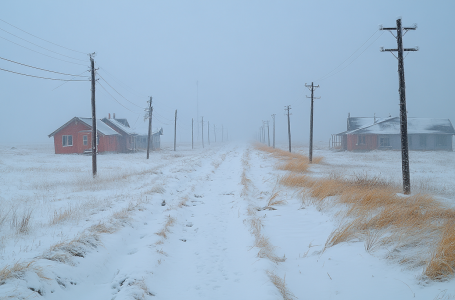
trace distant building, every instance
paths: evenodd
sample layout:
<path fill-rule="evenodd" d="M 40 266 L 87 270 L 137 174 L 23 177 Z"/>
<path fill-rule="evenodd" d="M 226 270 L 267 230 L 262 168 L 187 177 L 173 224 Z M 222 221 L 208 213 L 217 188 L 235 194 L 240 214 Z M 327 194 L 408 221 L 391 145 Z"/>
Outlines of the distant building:
<path fill-rule="evenodd" d="M 331 144 L 331 148 L 343 150 L 354 151 L 387 150 L 401 150 L 400 121 L 400 117 L 376 118 L 351 117 L 348 114 L 347 123 L 347 131 L 332 135 Z M 454 127 L 449 119 L 417 118 L 408 118 L 408 142 L 409 150 L 419 150 L 426 151 L 441 150 L 452 151 L 452 137 L 455 133 Z"/>
<path fill-rule="evenodd" d="M 111 120 L 110 116 L 101 120 L 97 120 L 97 150 L 99 153 L 106 152 L 119 152 L 124 153 L 133 152 L 138 150 L 147 148 L 147 141 L 148 135 L 140 135 L 130 128 L 128 121 L 125 119 L 115 119 L 115 115 Z M 75 153 L 82 154 L 91 152 L 92 119 L 88 118 L 74 117 L 49 135 L 49 137 L 54 137 L 55 154 L 66 154 Z M 163 133 L 163 129 L 161 128 L 152 134 L 151 149 L 154 150 L 160 149 L 160 137 Z"/>
<path fill-rule="evenodd" d="M 92 118 L 85 118 L 75 117 L 47 136 L 54 137 L 55 154 L 64 154 L 77 153 L 82 154 L 91 151 L 91 147 L 92 141 L 91 137 L 92 133 Z M 118 152 L 118 143 L 121 136 L 120 134 L 104 123 L 100 120 L 97 120 L 97 145 L 98 152 Z"/>

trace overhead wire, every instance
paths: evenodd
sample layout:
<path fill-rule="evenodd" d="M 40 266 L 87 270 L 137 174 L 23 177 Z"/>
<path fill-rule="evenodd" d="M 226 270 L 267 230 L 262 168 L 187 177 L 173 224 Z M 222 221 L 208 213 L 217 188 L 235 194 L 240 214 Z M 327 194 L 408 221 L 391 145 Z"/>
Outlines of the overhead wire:
<path fill-rule="evenodd" d="M 350 65 L 358 58 L 372 45 L 381 37 L 384 32 L 383 32 L 371 43 L 357 56 L 347 65 L 341 69 L 337 71 L 337 72 L 326 77 L 322 79 L 321 79 L 317 81 L 322 81 L 337 74 L 346 68 Z"/>
<path fill-rule="evenodd" d="M 65 49 L 68 50 L 79 53 L 83 54 L 87 54 L 84 52 L 83 52 L 69 48 L 62 46 L 58 44 L 52 42 L 39 37 L 24 30 L 1 19 L 0 20 L 1 21 L 21 31 L 34 37 L 49 43 L 54 45 Z"/>
<path fill-rule="evenodd" d="M 96 83 L 103 88 L 103 90 L 113 98 L 116 102 L 129 111 L 135 114 L 139 114 L 140 116 L 140 113 L 133 111 L 128 108 L 115 98 L 112 94 L 108 92 L 106 88 L 98 81 Z"/>
<path fill-rule="evenodd" d="M 129 100 L 121 94 L 110 84 L 98 73 L 97 73 L 100 78 L 108 85 L 118 94 L 124 99 L 137 107 L 141 108 L 145 108 L 141 106 L 140 106 Z"/>
<path fill-rule="evenodd" d="M 71 79 L 62 79 L 50 78 L 38 76 L 27 74 L 17 72 L 0 68 L 0 70 L 16 74 L 25 76 L 37 78 L 50 80 L 59 81 L 90 81 L 87 79 L 83 80 L 79 79 L 75 80 Z"/>
<path fill-rule="evenodd" d="M 37 67 L 32 66 L 18 62 L 1 57 L 0 58 L 0 59 L 17 64 L 31 68 L 32 68 L 48 72 L 64 75 L 76 77 L 84 77 L 80 75 L 77 75 L 65 73 L 54 71 L 49 70 Z M 87 72 L 86 70 L 84 73 Z"/>
<path fill-rule="evenodd" d="M 86 66 L 87 65 L 83 64 L 75 62 L 69 61 L 62 59 L 51 56 L 40 52 L 29 48 L 25 46 L 19 44 L 1 36 L 0 37 L 0 38 L 10 42 L 16 45 L 24 48 L 42 55 L 47 57 L 51 58 L 65 62 L 78 65 Z"/>
<path fill-rule="evenodd" d="M 347 61 L 358 51 L 379 31 L 379 29 L 378 29 L 359 47 L 346 59 L 335 68 L 321 77 L 317 80 L 315 81 L 320 81 L 325 79 L 325 77 L 329 77 L 328 75 L 335 71 L 336 70 L 341 66 Z"/>
<path fill-rule="evenodd" d="M 65 84 L 69 82 L 65 82 L 63 83 L 51 90 L 51 92 L 59 88 Z M 83 72 L 78 75 L 79 76 L 86 72 L 90 71 L 88 70 L 87 70 Z M 72 79 L 74 78 L 76 77 L 72 77 Z"/>
<path fill-rule="evenodd" d="M 35 46 L 43 49 L 56 54 L 72 59 L 81 61 L 85 61 L 83 60 L 66 55 L 60 53 L 46 48 L 29 41 L 14 34 L 8 31 L 1 28 L 0 29 L 0 30 L 5 32 L 11 35 L 16 37 L 17 38 L 29 43 Z"/>

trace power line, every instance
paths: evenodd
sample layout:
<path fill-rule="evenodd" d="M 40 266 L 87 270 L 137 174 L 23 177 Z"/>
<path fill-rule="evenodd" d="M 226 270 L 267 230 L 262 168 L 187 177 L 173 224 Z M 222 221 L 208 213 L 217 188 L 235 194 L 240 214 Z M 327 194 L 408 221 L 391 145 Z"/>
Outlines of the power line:
<path fill-rule="evenodd" d="M 376 34 L 379 30 L 380 29 L 378 29 L 357 49 L 346 59 L 335 68 L 331 71 L 326 74 L 319 79 L 316 81 L 318 81 L 333 72 L 346 62 L 348 60 L 360 49 Z"/>
<path fill-rule="evenodd" d="M 78 65 L 87 66 L 84 64 L 78 63 L 65 60 L 48 55 L 35 50 L 29 48 L 25 46 L 21 45 L 6 38 L 0 36 L 0 38 L 10 42 L 16 45 L 24 48 L 42 55 L 51 58 L 65 62 Z"/>
<path fill-rule="evenodd" d="M 131 110 L 125 106 L 120 102 L 110 93 L 109 93 L 99 81 L 96 82 L 104 89 L 102 90 L 104 90 L 119 104 L 126 109 L 131 112 L 135 114 L 139 114 L 140 116 L 140 113 L 135 112 Z"/>
<path fill-rule="evenodd" d="M 65 57 L 70 58 L 76 60 L 83 61 L 85 60 L 83 60 L 69 56 L 65 55 L 60 53 L 46 48 L 38 45 L 25 39 L 18 36 L 8 31 L 1 28 L 0 29 L 0 30 L 5 32 L 16 37 L 17 38 L 27 42 L 33 45 L 48 51 Z"/>
<path fill-rule="evenodd" d="M 67 83 L 69 82 L 65 82 L 63 83 L 51 90 L 52 91 L 56 90 L 57 89 Z M 85 71 L 81 73 L 78 75 L 76 76 L 79 76 L 86 72 L 90 71 L 88 70 L 86 71 Z M 75 78 L 76 77 L 72 77 L 71 79 Z"/>
<path fill-rule="evenodd" d="M 85 54 L 87 54 L 86 53 L 79 51 L 68 48 L 57 44 L 41 38 L 28 32 L 13 25 L 1 19 L 0 20 L 1 21 L 21 31 L 34 37 L 49 43 L 54 45 L 71 51 L 80 53 Z"/>
<path fill-rule="evenodd" d="M 101 79 L 107 84 L 118 94 L 127 101 L 136 106 L 142 109 L 143 107 L 140 106 L 134 103 L 126 98 L 121 94 L 111 85 L 98 73 L 98 77 L 99 75 Z"/>
<path fill-rule="evenodd" d="M 1 57 L 0 58 L 0 59 L 11 62 L 17 64 L 32 68 L 36 69 L 53 73 L 70 76 L 77 77 L 84 77 L 86 76 L 76 75 L 70 74 L 53 71 L 45 69 L 32 66 L 18 62 Z M 88 71 L 84 71 L 84 73 L 86 72 Z"/>
<path fill-rule="evenodd" d="M 8 72 L 25 76 L 37 78 L 50 80 L 61 81 L 91 81 L 87 79 L 86 80 L 82 80 L 64 79 L 59 79 L 36 76 L 22 73 L 21 73 L 8 70 L 0 68 L 0 70 Z"/>
<path fill-rule="evenodd" d="M 337 72 L 325 77 L 325 78 L 320 79 L 317 81 L 322 81 L 337 74 L 342 71 L 350 65 L 357 59 L 372 45 L 382 36 L 383 32 L 371 43 L 357 56 L 348 64 L 346 66 L 339 70 Z"/>

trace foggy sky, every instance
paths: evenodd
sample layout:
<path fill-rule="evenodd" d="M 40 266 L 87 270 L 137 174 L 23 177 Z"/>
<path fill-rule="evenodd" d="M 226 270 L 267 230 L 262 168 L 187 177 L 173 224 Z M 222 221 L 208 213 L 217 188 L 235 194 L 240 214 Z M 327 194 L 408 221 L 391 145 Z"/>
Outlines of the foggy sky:
<path fill-rule="evenodd" d="M 98 84 L 96 88 L 97 119 L 114 112 L 118 118 L 127 118 L 131 126 L 145 133 L 147 125 L 143 118 L 148 96 L 153 96 L 154 110 L 153 128 L 164 127 L 163 142 L 173 141 L 173 112 L 178 109 L 178 142 L 191 141 L 191 118 L 201 117 L 217 127 L 219 140 L 222 125 L 229 130 L 230 138 L 254 138 L 263 120 L 271 120 L 270 114 L 276 114 L 276 131 L 278 142 L 287 140 L 287 123 L 284 113 L 284 105 L 292 105 L 291 127 L 293 143 L 308 143 L 310 103 L 306 96 L 311 94 L 304 84 L 320 84 L 314 95 L 322 97 L 315 102 L 314 136 L 316 141 L 328 141 L 331 134 L 346 130 L 346 115 L 372 117 L 399 116 L 397 60 L 389 53 L 381 53 L 378 47 L 396 48 L 396 40 L 388 31 L 378 31 L 378 25 L 395 26 L 397 16 L 403 17 L 403 25 L 418 24 L 418 29 L 407 33 L 403 39 L 405 47 L 419 46 L 421 50 L 409 54 L 405 60 L 406 89 L 408 117 L 448 118 L 455 122 L 454 82 L 455 58 L 452 53 L 455 45 L 455 1 L 236 1 L 10 1 L 3 3 L 0 18 L 34 35 L 65 47 L 83 52 L 74 52 L 37 39 L 2 22 L 0 28 L 47 49 L 82 60 L 73 60 L 28 43 L 0 30 L 0 57 L 42 68 L 65 73 L 79 74 L 89 69 L 88 53 L 96 52 L 95 63 L 100 75 L 135 106 L 111 89 L 102 79 L 98 80 L 122 105 L 118 104 Z M 91 117 L 90 82 L 58 82 L 27 77 L 0 71 L 1 144 L 24 144 L 53 142 L 46 136 L 75 116 Z M 0 68 L 40 76 L 56 78 L 68 77 L 27 68 L 0 59 Z M 18 46 L 1 38 L 7 39 L 48 55 L 82 64 L 77 65 L 49 58 Z M 330 77 L 319 80 L 346 60 L 372 35 L 371 39 Z M 199 87 L 197 112 L 197 81 Z"/>

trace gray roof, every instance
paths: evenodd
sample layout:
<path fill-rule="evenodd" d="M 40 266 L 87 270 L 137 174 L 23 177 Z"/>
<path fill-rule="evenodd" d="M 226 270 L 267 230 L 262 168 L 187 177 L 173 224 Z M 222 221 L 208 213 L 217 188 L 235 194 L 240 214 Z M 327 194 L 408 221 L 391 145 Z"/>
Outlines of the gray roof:
<path fill-rule="evenodd" d="M 128 126 L 123 125 L 125 124 L 124 122 L 120 122 L 119 119 L 111 119 L 103 118 L 102 120 L 108 127 L 109 125 L 109 123 L 113 125 L 119 129 L 121 131 L 129 135 L 138 135 L 138 133 L 136 132 Z M 127 119 L 121 119 L 126 121 L 126 124 L 128 124 L 126 120 Z"/>
<path fill-rule="evenodd" d="M 62 129 L 67 126 L 72 122 L 78 120 L 79 120 L 85 124 L 90 128 L 92 128 L 92 118 L 87 118 L 75 117 L 70 120 L 61 126 L 56 130 L 47 136 L 51 137 L 53 136 Z M 97 132 L 103 135 L 109 136 L 112 135 L 119 135 L 117 132 L 107 125 L 100 120 L 97 120 Z"/>
<path fill-rule="evenodd" d="M 450 120 L 448 119 L 419 118 L 408 118 L 407 122 L 408 128 L 408 134 L 444 134 L 455 135 L 455 130 Z M 341 133 L 344 134 L 400 134 L 400 117 L 391 117 L 389 118 L 383 119 L 374 123 L 373 122 L 368 125 L 352 130 Z"/>

